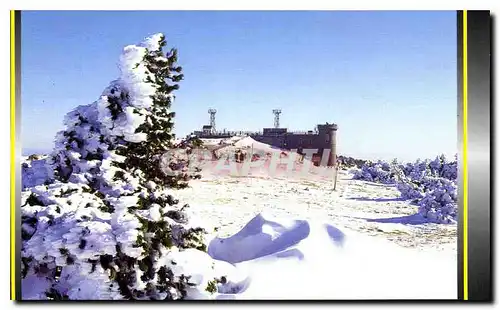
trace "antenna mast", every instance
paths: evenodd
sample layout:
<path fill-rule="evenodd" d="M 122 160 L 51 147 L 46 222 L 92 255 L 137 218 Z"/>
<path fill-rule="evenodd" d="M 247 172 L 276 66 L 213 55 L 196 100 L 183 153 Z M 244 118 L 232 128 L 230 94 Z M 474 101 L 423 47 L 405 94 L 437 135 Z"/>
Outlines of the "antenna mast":
<path fill-rule="evenodd" d="M 210 115 L 210 124 L 212 132 L 216 133 L 216 128 L 215 115 L 217 111 L 216 109 L 209 108 L 208 112 Z"/>
<path fill-rule="evenodd" d="M 273 110 L 274 118 L 274 127 L 276 128 L 280 128 L 280 115 L 282 111 L 280 110 L 282 109 L 275 109 Z"/>

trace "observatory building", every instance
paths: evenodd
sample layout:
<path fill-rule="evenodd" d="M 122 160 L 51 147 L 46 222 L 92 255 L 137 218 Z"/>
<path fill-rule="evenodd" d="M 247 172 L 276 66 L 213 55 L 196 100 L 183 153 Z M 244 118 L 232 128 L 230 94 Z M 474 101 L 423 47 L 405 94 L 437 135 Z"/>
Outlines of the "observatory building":
<path fill-rule="evenodd" d="M 336 134 L 338 127 L 336 124 L 318 124 L 316 129 L 302 132 L 294 131 L 290 131 L 286 128 L 281 128 L 279 120 L 281 112 L 280 108 L 273 110 L 274 118 L 274 128 L 263 128 L 263 132 L 235 131 L 216 131 L 215 115 L 217 111 L 214 109 L 209 109 L 208 112 L 210 115 L 210 125 L 204 125 L 201 131 L 194 131 L 193 134 L 200 138 L 209 139 L 227 138 L 244 135 L 248 136 L 255 140 L 283 150 L 296 150 L 300 154 L 304 154 L 303 149 L 316 149 L 319 151 L 314 154 L 312 159 L 315 165 L 319 165 L 326 149 L 329 153 L 327 165 L 332 166 L 336 161 L 337 154 L 336 149 Z"/>

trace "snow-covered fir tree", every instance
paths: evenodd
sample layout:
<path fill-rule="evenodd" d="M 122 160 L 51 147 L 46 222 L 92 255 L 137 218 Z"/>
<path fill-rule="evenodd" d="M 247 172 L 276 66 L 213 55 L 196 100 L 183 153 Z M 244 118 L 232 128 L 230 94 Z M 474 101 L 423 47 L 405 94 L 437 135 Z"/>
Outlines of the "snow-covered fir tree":
<path fill-rule="evenodd" d="M 192 226 L 184 210 L 188 205 L 182 204 L 172 196 L 172 189 L 185 187 L 189 179 L 199 177 L 199 169 L 189 170 L 189 157 L 169 156 L 166 163 L 170 172 L 165 174 L 165 154 L 178 146 L 189 150 L 198 145 L 196 139 L 174 146 L 172 100 L 183 76 L 181 67 L 177 63 L 177 50 L 171 49 L 165 53 L 166 41 L 162 34 L 156 34 L 146 39 L 140 44 L 125 47 L 119 61 L 120 75 L 104 91 L 98 100 L 89 105 L 79 106 L 65 116 L 66 129 L 57 134 L 55 147 L 50 157 L 23 167 L 22 220 L 22 234 L 23 288 L 26 292 L 25 299 L 178 299 L 207 293 L 214 290 L 214 277 L 190 274 L 188 260 L 193 251 L 205 251 L 204 229 Z"/>

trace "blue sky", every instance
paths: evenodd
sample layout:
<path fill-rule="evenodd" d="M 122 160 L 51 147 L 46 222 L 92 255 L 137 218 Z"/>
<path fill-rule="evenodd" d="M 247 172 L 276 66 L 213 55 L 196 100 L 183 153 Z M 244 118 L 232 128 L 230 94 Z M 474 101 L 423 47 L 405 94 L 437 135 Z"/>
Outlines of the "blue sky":
<path fill-rule="evenodd" d="M 22 13 L 22 119 L 21 124 L 23 153 L 51 150 L 56 131 L 61 130 L 64 115 L 76 106 L 92 103 L 118 74 L 117 62 L 123 46 L 137 43 L 150 34 L 161 32 L 166 34 L 168 45 L 179 49 L 179 64 L 183 66 L 185 78 L 181 83 L 173 109 L 177 112 L 175 132 L 181 137 L 209 122 L 208 108 L 217 108 L 217 129 L 240 130 L 256 130 L 273 126 L 272 108 L 282 108 L 281 125 L 292 130 L 312 130 L 317 123 L 334 122 L 339 125 L 338 144 L 339 153 L 358 157 L 409 160 L 434 156 L 441 153 L 454 154 L 457 148 L 456 16 L 454 11 L 428 12 L 248 12 L 196 11 L 90 12 L 43 11 Z"/>

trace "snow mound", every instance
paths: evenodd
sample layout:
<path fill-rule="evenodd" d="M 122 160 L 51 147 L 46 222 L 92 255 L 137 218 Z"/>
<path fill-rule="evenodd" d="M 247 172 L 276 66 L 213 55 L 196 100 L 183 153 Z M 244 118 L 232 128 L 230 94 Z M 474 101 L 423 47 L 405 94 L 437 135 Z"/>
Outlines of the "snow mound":
<path fill-rule="evenodd" d="M 401 299 L 456 298 L 456 264 L 450 263 L 450 258 L 439 253 L 430 253 L 422 252 L 417 255 L 412 251 L 373 237 L 367 237 L 340 229 L 328 224 L 316 221 L 280 218 L 274 218 L 266 214 L 258 214 L 237 234 L 225 239 L 217 238 L 210 243 L 208 252 L 213 258 L 234 264 L 236 268 L 229 271 L 226 284 L 220 285 L 218 299 Z M 416 266 L 425 266 L 423 270 Z"/>
<path fill-rule="evenodd" d="M 223 260 L 232 263 L 236 263 L 266 256 L 274 254 L 278 254 L 299 243 L 308 237 L 310 233 L 310 226 L 308 222 L 303 220 L 282 220 L 278 222 L 268 215 L 264 214 L 259 214 L 248 223 L 241 231 L 229 238 L 223 239 L 216 238 L 211 243 L 209 247 L 209 254 L 216 259 Z M 301 255 L 300 251 L 291 251 L 290 253 Z M 340 239 L 344 236 L 339 234 Z"/>
<path fill-rule="evenodd" d="M 234 146 L 239 147 L 245 148 L 249 148 L 253 147 L 253 148 L 261 150 L 274 151 L 276 150 L 269 145 L 261 142 L 259 142 L 250 137 L 244 137 L 234 143 Z"/>
<path fill-rule="evenodd" d="M 259 142 L 248 136 L 242 137 L 237 136 L 222 140 L 217 143 L 219 147 L 217 149 L 216 154 L 220 157 L 226 155 L 233 155 L 236 150 L 242 150 L 253 151 L 253 153 L 260 153 L 260 155 L 279 153 L 283 152 L 282 151 L 262 142 Z M 206 140 L 207 143 L 213 145 L 215 142 L 211 140 Z"/>

